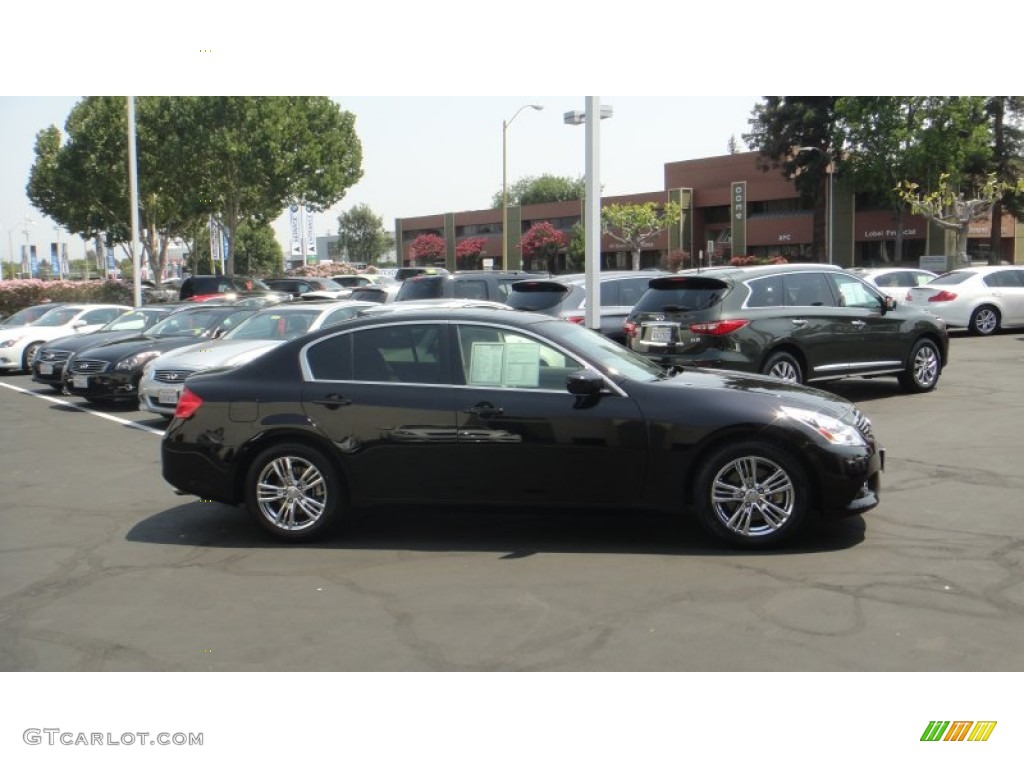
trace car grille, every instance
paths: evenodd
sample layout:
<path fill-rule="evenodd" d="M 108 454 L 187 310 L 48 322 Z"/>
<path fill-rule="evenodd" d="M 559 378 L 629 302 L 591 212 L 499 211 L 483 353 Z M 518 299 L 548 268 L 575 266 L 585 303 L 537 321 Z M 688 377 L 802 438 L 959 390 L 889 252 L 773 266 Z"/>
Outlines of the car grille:
<path fill-rule="evenodd" d="M 67 360 L 71 353 L 69 350 L 46 350 L 39 354 L 39 360 L 50 363 L 59 362 L 63 362 Z"/>
<path fill-rule="evenodd" d="M 72 362 L 70 366 L 71 373 L 78 374 L 91 374 L 100 373 L 106 371 L 110 364 L 109 361 L 88 359 L 77 359 Z"/>
<path fill-rule="evenodd" d="M 873 430 L 871 422 L 860 410 L 855 408 L 851 414 L 856 427 L 864 436 L 869 438 L 873 437 Z"/>
<path fill-rule="evenodd" d="M 183 381 L 195 371 L 184 369 L 161 369 L 153 372 L 153 380 L 164 383 L 179 383 Z"/>

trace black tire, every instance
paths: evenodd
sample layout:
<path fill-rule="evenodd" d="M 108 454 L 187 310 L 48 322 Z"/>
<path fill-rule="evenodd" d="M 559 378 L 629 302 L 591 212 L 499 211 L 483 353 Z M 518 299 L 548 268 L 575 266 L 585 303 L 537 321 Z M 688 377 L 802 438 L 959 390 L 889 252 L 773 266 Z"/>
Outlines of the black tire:
<path fill-rule="evenodd" d="M 695 478 L 695 511 L 702 525 L 713 534 L 731 544 L 746 548 L 764 548 L 776 546 L 798 533 L 807 522 L 811 500 L 811 490 L 807 475 L 799 463 L 787 452 L 773 444 L 758 440 L 751 440 L 718 448 L 705 460 Z"/>
<path fill-rule="evenodd" d="M 276 538 L 294 542 L 314 539 L 326 533 L 338 520 L 342 498 L 341 485 L 334 467 L 321 451 L 300 443 L 284 443 L 267 448 L 254 458 L 246 475 L 245 498 L 248 509 L 260 526 Z"/>
<path fill-rule="evenodd" d="M 983 305 L 974 310 L 969 321 L 969 332 L 975 335 L 988 336 L 997 332 L 1001 325 L 1001 316 L 998 309 L 990 305 Z"/>
<path fill-rule="evenodd" d="M 800 362 L 791 353 L 780 351 L 770 355 L 765 362 L 761 370 L 763 374 L 801 385 L 804 381 L 804 374 Z"/>
<path fill-rule="evenodd" d="M 906 369 L 897 377 L 901 386 L 907 393 L 921 393 L 933 390 L 937 385 L 941 372 L 942 365 L 940 352 L 936 344 L 929 339 L 920 339 L 914 345 L 908 360 Z"/>
<path fill-rule="evenodd" d="M 22 367 L 24 371 L 31 371 L 31 363 L 35 353 L 45 342 L 41 341 L 33 342 L 26 346 L 22 363 Z"/>
<path fill-rule="evenodd" d="M 49 383 L 49 386 L 54 390 L 59 393 L 63 394 L 64 388 L 62 384 Z"/>

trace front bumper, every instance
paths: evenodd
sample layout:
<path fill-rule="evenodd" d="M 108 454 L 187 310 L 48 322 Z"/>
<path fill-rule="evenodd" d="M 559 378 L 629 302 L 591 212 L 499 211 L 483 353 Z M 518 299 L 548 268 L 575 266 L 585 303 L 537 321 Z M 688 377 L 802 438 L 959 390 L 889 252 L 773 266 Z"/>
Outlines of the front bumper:
<path fill-rule="evenodd" d="M 92 374 L 76 374 L 69 372 L 66 378 L 66 389 L 70 394 L 90 399 L 108 401 L 123 401 L 138 400 L 138 384 L 141 377 L 141 370 L 133 371 L 110 371 Z"/>

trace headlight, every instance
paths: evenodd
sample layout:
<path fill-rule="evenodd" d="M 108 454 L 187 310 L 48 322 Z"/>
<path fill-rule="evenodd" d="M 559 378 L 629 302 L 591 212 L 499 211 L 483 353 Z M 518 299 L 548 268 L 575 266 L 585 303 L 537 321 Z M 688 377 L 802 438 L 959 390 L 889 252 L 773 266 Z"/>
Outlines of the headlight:
<path fill-rule="evenodd" d="M 115 366 L 115 370 L 132 370 L 140 367 L 149 361 L 161 355 L 161 351 L 149 351 L 140 353 L 120 361 Z"/>
<path fill-rule="evenodd" d="M 21 341 L 23 337 L 14 337 L 6 340 L 0 343 L 0 348 L 7 348 L 11 347 L 15 345 Z"/>
<path fill-rule="evenodd" d="M 782 406 L 779 410 L 782 415 L 805 425 L 831 444 L 849 446 L 863 446 L 867 444 L 865 438 L 855 427 L 830 416 L 814 411 L 786 406 Z"/>

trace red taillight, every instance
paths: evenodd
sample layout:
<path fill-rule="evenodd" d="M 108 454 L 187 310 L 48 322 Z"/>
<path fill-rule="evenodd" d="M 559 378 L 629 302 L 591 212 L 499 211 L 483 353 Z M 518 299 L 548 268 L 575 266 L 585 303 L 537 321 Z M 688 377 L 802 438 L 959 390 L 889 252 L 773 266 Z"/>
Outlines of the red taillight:
<path fill-rule="evenodd" d="M 628 320 L 623 322 L 623 329 L 627 337 L 635 338 L 637 332 L 637 328 L 636 323 Z"/>
<path fill-rule="evenodd" d="M 202 399 L 192 391 L 185 387 L 182 392 L 177 404 L 174 416 L 175 418 L 186 419 L 190 418 L 203 403 Z"/>
<path fill-rule="evenodd" d="M 563 318 L 567 321 L 576 324 L 580 325 L 584 324 L 585 320 L 585 315 L 570 315 Z"/>
<path fill-rule="evenodd" d="M 957 294 L 944 290 L 928 298 L 928 302 L 943 302 L 952 301 L 957 298 Z"/>
<path fill-rule="evenodd" d="M 716 336 L 726 335 L 739 329 L 748 324 L 747 320 L 736 319 L 722 321 L 693 324 L 689 326 L 690 331 L 697 334 Z"/>

